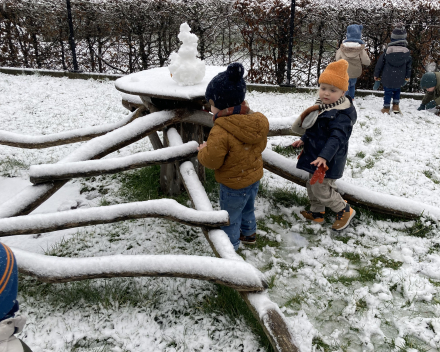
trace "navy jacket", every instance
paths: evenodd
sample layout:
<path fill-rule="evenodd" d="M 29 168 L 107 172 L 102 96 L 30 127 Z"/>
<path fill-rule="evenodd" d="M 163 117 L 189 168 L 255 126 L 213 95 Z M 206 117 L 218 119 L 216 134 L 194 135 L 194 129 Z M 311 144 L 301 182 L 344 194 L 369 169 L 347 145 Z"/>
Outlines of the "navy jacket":
<path fill-rule="evenodd" d="M 383 87 L 397 89 L 403 86 L 406 78 L 410 78 L 411 72 L 412 59 L 408 48 L 404 46 L 394 45 L 388 47 L 386 51 L 380 55 L 375 68 L 374 75 L 376 77 L 381 77 L 381 80 Z"/>
<path fill-rule="evenodd" d="M 320 157 L 326 159 L 329 169 L 326 173 L 325 178 L 337 179 L 342 177 L 346 162 L 348 149 L 348 142 L 351 135 L 353 126 L 357 119 L 357 113 L 352 103 L 350 107 L 344 110 L 332 110 L 326 111 L 319 115 L 314 125 L 305 132 L 301 139 L 304 143 L 304 147 L 303 152 L 298 161 L 297 168 L 301 169 L 310 173 L 315 173 L 316 167 L 310 163 Z M 351 97 L 347 97 L 351 101 Z"/>

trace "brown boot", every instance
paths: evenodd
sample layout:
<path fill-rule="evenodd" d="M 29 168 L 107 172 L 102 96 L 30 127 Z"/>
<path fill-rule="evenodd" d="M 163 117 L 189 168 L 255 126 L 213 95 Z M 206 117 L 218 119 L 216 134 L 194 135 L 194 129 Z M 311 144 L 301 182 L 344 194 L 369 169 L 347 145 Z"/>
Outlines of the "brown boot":
<path fill-rule="evenodd" d="M 395 104 L 393 103 L 392 109 L 393 113 L 397 113 L 395 114 L 401 113 L 401 111 L 399 107 L 399 104 Z"/>
<path fill-rule="evenodd" d="M 355 210 L 351 208 L 349 204 L 347 204 L 345 208 L 336 214 L 336 219 L 332 226 L 332 229 L 336 231 L 340 231 L 346 228 L 349 224 L 351 220 L 355 215 L 356 214 Z"/>
<path fill-rule="evenodd" d="M 385 108 L 381 109 L 381 113 L 391 114 L 390 113 L 390 107 L 383 107 Z"/>
<path fill-rule="evenodd" d="M 307 220 L 315 222 L 320 223 L 324 222 L 324 216 L 325 212 L 320 212 L 304 211 L 300 211 L 301 215 Z"/>

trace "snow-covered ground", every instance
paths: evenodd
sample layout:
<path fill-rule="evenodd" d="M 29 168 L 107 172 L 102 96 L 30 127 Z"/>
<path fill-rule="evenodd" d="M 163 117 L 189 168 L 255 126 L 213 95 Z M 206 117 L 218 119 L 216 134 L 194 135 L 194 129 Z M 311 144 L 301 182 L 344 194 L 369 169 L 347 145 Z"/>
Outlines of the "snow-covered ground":
<path fill-rule="evenodd" d="M 324 225 L 308 224 L 298 216 L 304 205 L 279 195 L 306 195 L 303 188 L 265 170 L 263 191 L 257 200 L 258 236 L 266 245 L 261 248 L 246 247 L 240 251 L 247 261 L 265 273 L 270 283 L 269 295 L 283 310 L 304 351 L 403 351 L 440 350 L 440 237 L 438 223 L 424 217 L 414 222 L 376 216 L 361 208 L 351 227 L 336 237 L 330 230 L 332 220 L 330 216 Z M 190 279 L 156 278 L 93 280 L 82 284 L 36 285 L 34 281 L 21 276 L 21 312 L 28 315 L 29 321 L 21 336 L 35 351 L 146 351 L 187 351 L 255 351 L 263 348 L 243 318 L 233 318 L 207 308 L 218 292 L 212 284 Z M 401 100 L 402 115 L 381 115 L 382 99 L 374 96 L 354 99 L 359 116 L 350 141 L 349 160 L 343 180 L 378 192 L 409 198 L 440 208 L 440 118 L 429 112 L 415 110 L 421 101 L 406 99 Z M 0 118 L 3 130 L 30 135 L 48 134 L 89 126 L 117 122 L 127 115 L 113 82 L 84 81 L 38 76 L 15 76 L 0 74 Z M 30 251 L 70 257 L 105 256 L 115 254 L 181 254 L 214 256 L 200 230 L 161 219 L 143 219 L 38 235 L 1 238 L 5 244 Z M 36 150 L 0 146 L 0 205 L 28 185 L 28 170 L 31 165 L 58 162 L 83 143 Z M 45 213 L 125 202 L 119 192 L 120 179 L 107 176 L 89 180 L 72 180 L 33 213 Z M 311 94 L 281 94 L 252 92 L 247 94 L 251 109 L 265 113 L 269 119 L 295 116 L 315 101 Z M 119 157 L 153 149 L 146 138 L 108 156 Z M 296 137 L 270 137 L 268 148 L 289 145 Z M 97 291 L 106 298 L 92 296 Z"/>

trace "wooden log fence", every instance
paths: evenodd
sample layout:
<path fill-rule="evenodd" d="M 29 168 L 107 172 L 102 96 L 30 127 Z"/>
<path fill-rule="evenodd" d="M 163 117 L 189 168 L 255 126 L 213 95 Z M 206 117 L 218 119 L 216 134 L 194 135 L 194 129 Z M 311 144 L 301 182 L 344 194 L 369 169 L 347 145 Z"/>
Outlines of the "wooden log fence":
<path fill-rule="evenodd" d="M 160 130 L 181 120 L 192 113 L 187 109 L 174 110 L 176 111 L 159 112 L 140 117 L 125 126 L 121 127 L 102 136 L 94 138 L 86 143 L 58 163 L 61 163 L 89 160 L 102 158 L 102 157 L 139 140 L 152 133 Z M 25 215 L 30 213 L 51 196 L 68 181 L 61 180 L 47 184 L 43 184 L 28 186 L 15 196 L 0 205 L 0 218 Z"/>
<path fill-rule="evenodd" d="M 63 258 L 37 254 L 13 248 L 12 249 L 17 260 L 20 273 L 32 276 L 43 282 L 52 283 L 60 283 L 101 278 L 126 277 L 175 277 L 204 280 L 224 285 L 235 289 L 240 292 L 244 291 L 259 292 L 267 289 L 267 284 L 262 274 L 250 264 L 243 261 L 228 260 L 212 257 L 177 255 L 120 255 L 79 258 Z"/>
<path fill-rule="evenodd" d="M 146 218 L 163 218 L 191 226 L 216 228 L 229 224 L 229 217 L 226 211 L 207 212 L 199 211 L 186 207 L 171 199 L 162 199 L 140 202 L 135 202 L 124 204 L 73 210 L 61 212 L 21 216 L 3 219 L 0 219 L 0 237 L 28 234 L 32 234 L 48 232 L 78 227 L 117 222 L 131 219 Z"/>
<path fill-rule="evenodd" d="M 350 184 L 341 180 L 337 180 L 336 185 L 343 198 L 351 204 L 364 206 L 373 211 L 384 214 L 409 219 L 414 219 L 424 214 L 440 219 L 440 208 L 429 205 L 409 199 L 392 195 L 388 195 L 362 188 L 358 186 Z M 273 151 L 267 149 L 262 153 L 264 168 L 284 178 L 304 187 L 308 178 L 308 173 L 302 170 L 296 168 L 296 160 L 285 157 Z"/>
<path fill-rule="evenodd" d="M 294 337 L 286 321 L 284 316 L 277 305 L 271 301 L 266 292 L 258 293 L 239 292 L 257 319 L 261 324 L 275 351 L 282 352 L 298 352 L 299 350 L 295 344 Z M 183 183 L 195 209 L 200 210 L 212 210 L 212 206 L 203 186 L 197 176 L 197 174 L 192 163 L 188 161 L 180 164 L 180 171 Z M 239 262 L 243 260 L 235 251 L 228 237 L 224 231 L 218 229 L 210 230 L 206 228 L 202 228 L 204 234 L 210 245 L 217 257 L 233 260 Z M 181 145 L 183 143 L 179 135 L 175 129 L 171 128 L 166 133 L 171 146 Z"/>
<path fill-rule="evenodd" d="M 147 108 L 141 106 L 123 119 L 116 123 L 94 126 L 57 133 L 45 135 L 35 136 L 24 135 L 16 133 L 0 130 L 0 144 L 15 147 L 30 149 L 39 149 L 85 141 L 98 137 L 128 124 L 137 118 L 145 112 Z"/>
<path fill-rule="evenodd" d="M 197 156 L 197 148 L 199 144 L 195 141 L 191 141 L 179 147 L 171 147 L 165 148 L 160 151 L 156 150 L 134 154 L 126 157 L 114 158 L 102 160 L 94 160 L 64 163 L 35 165 L 30 167 L 29 174 L 31 182 L 35 184 L 60 180 L 66 180 L 74 178 L 95 176 L 106 174 L 112 174 L 132 169 L 140 168 L 148 166 L 172 163 L 172 162 L 185 160 Z"/>

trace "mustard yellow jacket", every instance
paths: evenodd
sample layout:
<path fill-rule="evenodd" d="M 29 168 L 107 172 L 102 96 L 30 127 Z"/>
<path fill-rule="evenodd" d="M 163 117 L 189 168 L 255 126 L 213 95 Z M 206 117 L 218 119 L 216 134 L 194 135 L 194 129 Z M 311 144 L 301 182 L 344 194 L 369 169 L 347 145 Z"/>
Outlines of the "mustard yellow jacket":
<path fill-rule="evenodd" d="M 217 118 L 207 140 L 207 146 L 199 151 L 198 158 L 202 165 L 210 169 L 214 169 L 216 181 L 232 189 L 240 189 L 249 186 L 262 178 L 263 174 L 263 162 L 261 154 L 266 147 L 269 128 L 269 123 L 266 117 L 257 111 L 246 115 L 232 115 Z"/>

